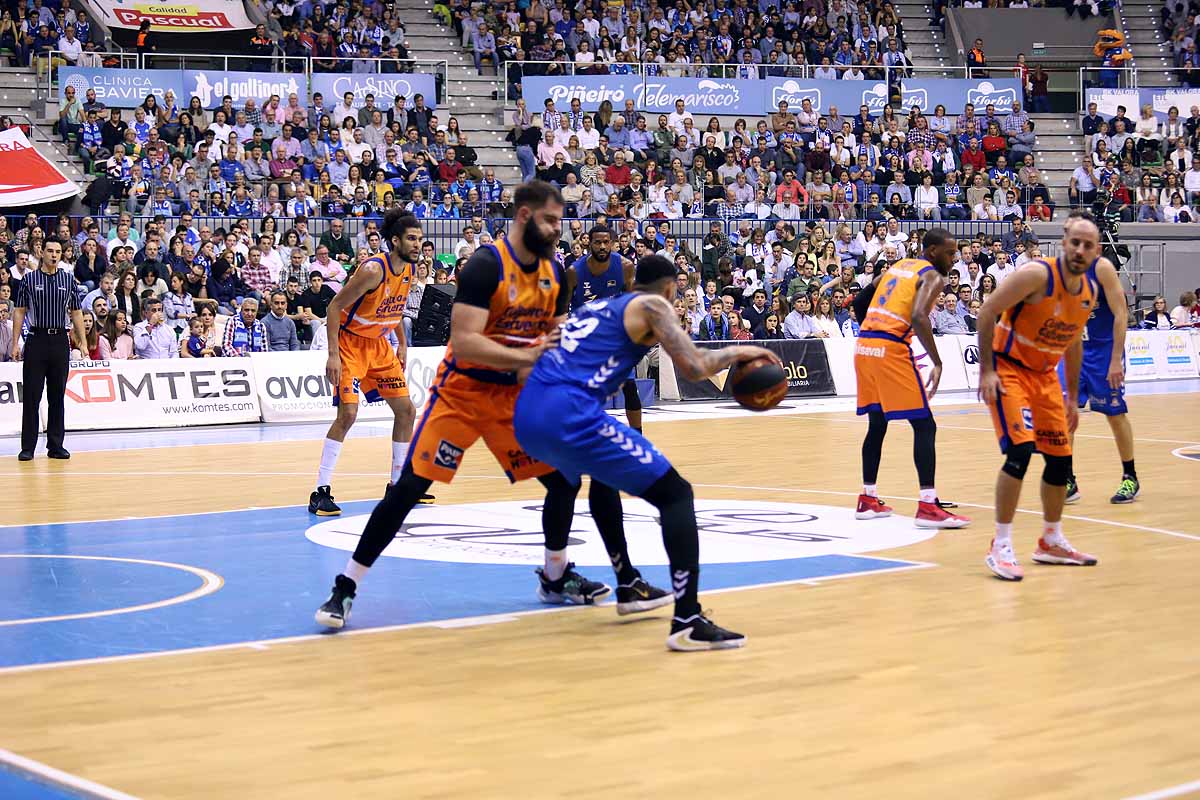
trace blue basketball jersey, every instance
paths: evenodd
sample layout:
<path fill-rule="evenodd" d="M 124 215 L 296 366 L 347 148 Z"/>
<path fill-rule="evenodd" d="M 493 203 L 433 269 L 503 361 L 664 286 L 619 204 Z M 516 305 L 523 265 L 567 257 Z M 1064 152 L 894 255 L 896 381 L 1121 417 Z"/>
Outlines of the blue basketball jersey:
<path fill-rule="evenodd" d="M 1087 322 L 1085 343 L 1111 343 L 1113 339 L 1113 327 L 1114 317 L 1111 309 L 1108 304 L 1103 287 L 1099 281 L 1096 273 L 1098 258 L 1089 268 L 1086 278 L 1093 286 L 1095 291 L 1095 297 L 1094 308 Z"/>
<path fill-rule="evenodd" d="M 618 390 L 650 348 L 635 343 L 629 338 L 624 325 L 624 312 L 629 302 L 638 297 L 639 293 L 628 293 L 617 297 L 598 300 L 584 305 L 573 313 L 564 324 L 561 342 L 558 347 L 545 352 L 536 363 L 529 378 L 530 383 L 577 386 L 601 401 Z"/>
<path fill-rule="evenodd" d="M 606 271 L 598 276 L 591 272 L 587 263 L 589 256 L 583 255 L 572 265 L 577 275 L 577 281 L 571 301 L 571 310 L 573 311 L 594 300 L 617 296 L 624 292 L 624 273 L 621 256 L 614 252 L 609 255 L 609 265 Z"/>

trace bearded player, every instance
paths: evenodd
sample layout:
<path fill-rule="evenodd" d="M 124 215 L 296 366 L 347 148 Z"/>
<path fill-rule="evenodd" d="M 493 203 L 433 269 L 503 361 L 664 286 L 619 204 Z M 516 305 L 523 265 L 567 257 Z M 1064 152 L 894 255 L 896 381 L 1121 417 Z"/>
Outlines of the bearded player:
<path fill-rule="evenodd" d="M 589 233 L 589 254 L 578 259 L 567 270 L 567 282 L 571 297 L 570 311 L 574 312 L 584 305 L 598 299 L 613 297 L 632 290 L 635 270 L 633 262 L 612 251 L 612 232 L 606 225 L 596 224 Z M 621 384 L 626 417 L 631 428 L 642 432 L 642 408 L 633 371 Z"/>
<path fill-rule="evenodd" d="M 536 477 L 547 490 L 542 513 L 545 540 L 544 567 L 538 571 L 538 597 L 548 604 L 591 604 L 612 592 L 608 585 L 582 577 L 567 560 L 568 537 L 578 488 L 552 467 L 529 456 L 518 443 L 512 428 L 513 412 L 519 390 L 518 373 L 527 372 L 544 350 L 558 342 L 558 327 L 565 318 L 569 296 L 565 290 L 561 265 L 554 258 L 564 203 L 557 187 L 534 180 L 516 188 L 513 218 L 506 235 L 476 251 L 461 271 L 452 312 L 450 341 L 401 475 L 373 511 L 352 557 L 336 579 L 330 597 L 315 614 L 317 623 L 337 630 L 346 623 L 360 582 L 401 528 L 406 517 L 434 481 L 450 482 L 462 465 L 467 450 L 481 438 L 512 482 Z M 618 614 L 642 611 L 670 602 L 671 595 L 646 583 L 636 572 L 625 594 L 618 592 Z M 610 558 L 629 562 L 619 511 L 593 507 L 592 512 Z"/>
<path fill-rule="evenodd" d="M 888 517 L 893 510 L 879 499 L 876 484 L 884 440 L 890 420 L 908 420 L 914 432 L 913 456 L 918 475 L 920 496 L 914 524 L 924 528 L 961 528 L 969 524 L 969 518 L 948 512 L 939 501 L 934 483 L 936 467 L 936 428 L 929 402 L 940 382 L 942 367 L 929 318 L 933 303 L 940 296 L 957 251 L 957 242 L 947 229 L 933 228 L 924 235 L 922 257 L 899 260 L 854 298 L 856 313 L 863 320 L 855 351 L 857 383 L 857 415 L 868 415 L 868 430 L 862 444 L 863 489 L 858 499 L 856 519 Z M 933 363 L 927 386 L 923 383 L 910 348 L 914 331 Z"/>
<path fill-rule="evenodd" d="M 387 402 L 394 415 L 392 435 L 391 482 L 397 480 L 403 467 L 412 435 L 415 410 L 408 394 L 404 372 L 407 345 L 401 323 L 423 237 L 418 219 L 398 210 L 385 215 L 381 231 L 392 249 L 365 261 L 328 305 L 328 354 L 325 374 L 334 389 L 333 400 L 338 412 L 324 439 L 315 490 L 310 495 L 308 511 L 319 516 L 335 516 L 342 513 L 331 492 L 332 477 L 345 437 L 356 420 L 361 396 L 372 402 L 381 398 Z M 394 331 L 398 344 L 393 348 L 388 338 Z"/>
<path fill-rule="evenodd" d="M 980 396 L 989 406 L 1005 462 L 997 478 L 995 494 L 996 533 L 984 564 L 1000 579 L 1019 582 L 1025 576 L 1012 547 L 1012 526 L 1026 471 L 1034 451 L 1042 453 L 1045 463 L 1040 486 L 1044 523 L 1032 560 L 1041 564 L 1091 566 L 1097 564 L 1097 557 L 1075 550 L 1063 535 L 1061 517 L 1072 468 L 1071 436 L 1078 423 L 1077 397 L 1082 356 L 1081 335 L 1099 301 L 1096 288 L 1088 276 L 1099 255 L 1099 230 L 1089 216 L 1071 214 L 1065 225 L 1060 255 L 1056 260 L 1034 259 L 1003 281 L 984 303 L 978 318 L 980 362 Z M 1067 395 L 1065 402 L 1055 369 L 1065 354 Z"/>

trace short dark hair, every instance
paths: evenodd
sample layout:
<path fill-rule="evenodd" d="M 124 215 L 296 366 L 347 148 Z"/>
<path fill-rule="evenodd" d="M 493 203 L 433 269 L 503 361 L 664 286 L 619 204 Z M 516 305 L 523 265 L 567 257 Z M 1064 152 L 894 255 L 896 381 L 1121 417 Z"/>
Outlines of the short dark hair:
<path fill-rule="evenodd" d="M 953 235 L 949 230 L 939 227 L 935 227 L 926 232 L 922 241 L 922 246 L 924 249 L 939 246 L 950 240 L 954 239 Z"/>
<path fill-rule="evenodd" d="M 612 232 L 608 226 L 604 224 L 597 224 L 592 227 L 588 233 L 589 237 L 599 234 L 607 234 L 611 236 Z"/>
<path fill-rule="evenodd" d="M 514 211 L 527 207 L 535 210 L 543 207 L 550 202 L 554 202 L 560 205 L 564 204 L 563 198 L 559 189 L 552 184 L 539 180 L 533 180 L 518 186 L 514 193 Z"/>
<path fill-rule="evenodd" d="M 383 221 L 382 230 L 389 244 L 393 237 L 403 238 L 407 230 L 414 228 L 421 230 L 420 221 L 412 214 L 400 208 L 386 212 Z"/>
<path fill-rule="evenodd" d="M 312 270 L 308 275 L 309 280 L 315 277 L 323 279 L 323 274 L 318 270 Z"/>

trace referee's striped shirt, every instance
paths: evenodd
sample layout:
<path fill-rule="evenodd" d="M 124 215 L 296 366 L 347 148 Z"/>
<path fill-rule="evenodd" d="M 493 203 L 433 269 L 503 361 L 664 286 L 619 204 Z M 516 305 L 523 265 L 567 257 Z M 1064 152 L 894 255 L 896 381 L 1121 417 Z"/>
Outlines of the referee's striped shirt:
<path fill-rule="evenodd" d="M 51 276 L 39 268 L 28 272 L 19 283 L 15 306 L 26 308 L 25 321 L 29 328 L 67 328 L 71 311 L 80 309 L 79 299 L 75 289 L 75 280 L 70 271 L 60 268 Z"/>

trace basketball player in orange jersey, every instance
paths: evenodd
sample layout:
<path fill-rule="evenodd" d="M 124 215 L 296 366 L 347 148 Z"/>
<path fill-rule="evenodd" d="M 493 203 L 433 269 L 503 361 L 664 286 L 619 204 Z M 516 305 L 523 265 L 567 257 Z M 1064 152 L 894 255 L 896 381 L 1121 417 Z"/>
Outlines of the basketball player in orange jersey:
<path fill-rule="evenodd" d="M 918 474 L 920 493 L 915 525 L 925 528 L 960 528 L 969 524 L 969 518 L 948 512 L 939 502 L 934 482 L 936 467 L 936 425 L 928 402 L 938 388 L 942 367 L 929 318 L 933 303 L 940 297 L 958 248 L 954 237 L 945 229 L 933 228 L 924 235 L 922 257 L 899 260 L 854 298 L 856 312 L 863 321 L 856 344 L 857 414 L 868 416 L 869 424 L 862 446 L 863 490 L 858 499 L 856 519 L 870 519 L 889 516 L 893 510 L 878 498 L 876 482 L 884 440 L 890 419 L 907 419 L 915 432 L 913 454 Z M 914 330 L 933 364 L 927 386 L 923 384 L 910 347 Z"/>
<path fill-rule="evenodd" d="M 493 244 L 478 248 L 461 271 L 451 318 L 451 338 L 402 472 L 373 511 L 356 548 L 315 617 L 318 624 L 335 629 L 345 626 L 359 583 L 400 530 L 407 515 L 434 481 L 450 482 L 461 466 L 467 450 L 481 438 L 512 482 L 536 477 L 547 489 L 542 515 L 545 538 L 544 567 L 538 571 L 538 597 L 547 604 L 590 604 L 612 592 L 608 585 L 582 577 L 566 559 L 569 534 L 578 487 L 550 466 L 531 458 L 518 443 L 513 430 L 513 416 L 520 383 L 544 350 L 556 345 L 569 302 L 561 264 L 554 260 L 564 203 L 557 187 L 537 180 L 519 186 L 514 194 L 513 220 L 506 234 Z M 636 570 L 631 570 L 618 501 L 606 508 L 592 504 L 592 515 L 616 570 L 628 577 L 617 590 L 617 613 L 624 614 L 645 611 L 671 603 L 674 595 L 647 584 Z"/>
<path fill-rule="evenodd" d="M 398 478 L 406 460 L 415 414 L 405 381 L 404 364 L 407 347 L 401 323 L 423 237 L 418 219 L 395 210 L 385 216 L 381 230 L 392 250 L 366 260 L 328 305 L 328 356 L 325 374 L 334 388 L 334 402 L 338 412 L 324 440 L 315 491 L 310 496 L 308 511 L 319 516 L 335 516 L 341 514 L 330 489 L 333 472 L 345 437 L 356 420 L 361 394 L 371 401 L 384 398 L 393 412 L 391 482 Z M 394 349 L 387 337 L 394 331 L 399 344 Z"/>
<path fill-rule="evenodd" d="M 1028 464 L 1035 450 L 1042 452 L 1045 462 L 1041 485 L 1044 526 L 1032 559 L 1043 564 L 1093 566 L 1097 558 L 1075 550 L 1063 535 L 1061 517 L 1072 469 L 1071 436 L 1078 422 L 1077 398 L 1082 358 L 1081 334 L 1098 301 L 1097 288 L 1086 275 L 1100 254 L 1099 231 L 1090 216 L 1071 216 L 1065 224 L 1060 256 L 1056 260 L 1035 259 L 1001 282 L 985 302 L 978 319 L 980 362 L 980 395 L 990 408 L 1005 462 L 996 482 L 996 532 L 985 563 L 998 578 L 1017 582 L 1024 577 L 1012 547 L 1012 524 Z M 1067 403 L 1058 380 L 1057 364 L 1066 355 Z"/>

